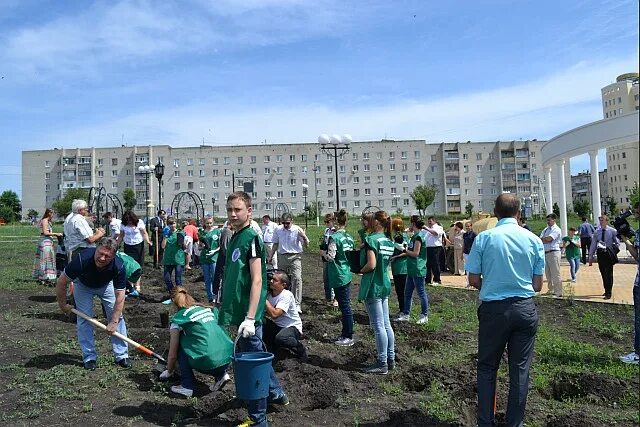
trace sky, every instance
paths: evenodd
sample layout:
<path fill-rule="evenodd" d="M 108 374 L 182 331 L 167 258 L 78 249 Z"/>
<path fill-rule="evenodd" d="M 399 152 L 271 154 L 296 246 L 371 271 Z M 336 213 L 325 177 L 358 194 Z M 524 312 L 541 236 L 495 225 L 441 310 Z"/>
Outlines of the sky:
<path fill-rule="evenodd" d="M 61 1 L 1 0 L 0 21 L 0 192 L 9 189 L 21 194 L 21 151 L 41 149 L 161 144 L 180 146 L 280 143 L 315 142 L 319 134 L 350 133 L 354 140 L 419 139 L 436 142 L 548 139 L 573 128 L 602 118 L 600 89 L 613 82 L 619 74 L 638 70 L 638 0 L 593 1 L 521 0 L 447 1 L 305 0 Z M 571 160 L 572 173 L 590 168 L 587 154 Z M 601 150 L 600 168 L 606 164 Z"/>

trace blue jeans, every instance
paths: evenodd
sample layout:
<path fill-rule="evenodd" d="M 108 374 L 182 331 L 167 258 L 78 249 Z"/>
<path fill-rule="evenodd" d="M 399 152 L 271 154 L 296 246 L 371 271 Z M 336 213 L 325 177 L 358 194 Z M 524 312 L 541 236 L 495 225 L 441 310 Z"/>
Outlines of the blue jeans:
<path fill-rule="evenodd" d="M 421 277 L 411 276 L 408 275 L 406 279 L 405 290 L 404 297 L 405 295 L 404 314 L 409 315 L 411 310 L 412 304 L 412 298 L 414 289 L 417 289 L 417 292 L 420 299 L 421 307 L 421 315 L 427 315 L 429 306 L 427 294 L 425 288 L 425 277 Z"/>
<path fill-rule="evenodd" d="M 216 263 L 210 264 L 201 264 L 202 269 L 204 278 L 205 290 L 207 294 L 208 300 L 210 302 L 214 300 L 213 285 L 213 278 L 216 266 Z"/>
<path fill-rule="evenodd" d="M 633 295 L 635 319 L 634 349 L 635 353 L 640 355 L 640 285 L 634 285 L 633 290 Z"/>
<path fill-rule="evenodd" d="M 182 348 L 180 348 L 178 354 L 178 361 L 180 373 L 181 385 L 187 389 L 193 390 L 194 378 L 193 370 L 190 365 L 188 357 Z M 226 372 L 228 365 L 224 365 L 210 370 L 197 371 L 214 376 L 216 381 L 220 380 Z"/>
<path fill-rule="evenodd" d="M 350 292 L 351 282 L 343 286 L 334 289 L 336 299 L 342 314 L 342 328 L 341 337 L 351 339 L 353 336 L 353 315 L 350 303 Z"/>
<path fill-rule="evenodd" d="M 576 280 L 576 275 L 579 269 L 580 265 L 580 258 L 567 258 L 568 262 L 569 262 L 571 278 L 572 280 Z"/>
<path fill-rule="evenodd" d="M 365 306 L 370 319 L 370 324 L 375 334 L 377 354 L 377 361 L 382 364 L 387 364 L 387 360 L 395 360 L 395 338 L 393 329 L 392 329 L 389 317 L 388 298 L 381 299 L 371 298 L 365 301 Z"/>
<path fill-rule="evenodd" d="M 328 275 L 328 262 L 323 262 L 323 279 L 325 298 L 327 301 L 331 301 L 335 298 L 335 294 L 333 288 L 330 287 Z"/>
<path fill-rule="evenodd" d="M 74 282 L 74 299 L 77 310 L 91 317 L 94 315 L 93 308 L 93 299 L 95 295 L 100 299 L 105 309 L 108 321 L 110 321 L 112 316 L 116 298 L 112 281 L 100 288 L 91 288 L 84 285 L 77 279 Z M 79 316 L 77 318 L 77 333 L 79 344 L 81 348 L 83 356 L 83 363 L 92 360 L 97 360 L 97 355 L 95 347 L 94 333 L 94 329 L 91 323 Z M 111 335 L 112 348 L 116 361 L 126 358 L 128 358 L 128 346 L 126 342 Z M 116 331 L 125 336 L 127 335 L 125 320 L 121 315 Z"/>
<path fill-rule="evenodd" d="M 252 400 L 247 402 L 249 416 L 256 426 L 260 427 L 267 426 L 266 412 L 268 399 L 264 398 L 257 400 Z M 256 333 L 254 336 L 247 338 L 240 337 L 238 341 L 238 345 L 240 352 L 259 352 L 264 351 L 262 341 L 262 325 L 256 325 Z M 283 395 L 284 391 L 278 380 L 272 367 L 270 368 L 269 399 L 276 399 Z"/>
<path fill-rule="evenodd" d="M 175 269 L 175 286 L 182 286 L 182 277 L 184 266 L 180 265 L 164 265 L 164 271 L 163 278 L 168 291 L 170 294 L 173 288 L 173 284 L 171 278 L 172 273 L 173 273 Z"/>

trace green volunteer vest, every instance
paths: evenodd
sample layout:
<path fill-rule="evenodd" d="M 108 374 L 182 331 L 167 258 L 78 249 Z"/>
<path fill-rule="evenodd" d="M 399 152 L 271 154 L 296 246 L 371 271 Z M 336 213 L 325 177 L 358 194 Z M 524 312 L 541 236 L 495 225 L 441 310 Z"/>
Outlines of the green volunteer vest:
<path fill-rule="evenodd" d="M 185 265 L 185 255 L 184 248 L 178 247 L 177 242 L 177 237 L 180 233 L 184 238 L 184 232 L 180 231 L 171 234 L 166 240 L 166 245 L 164 250 L 163 261 L 163 265 Z"/>
<path fill-rule="evenodd" d="M 352 274 L 347 257 L 346 252 L 352 250 L 354 246 L 354 239 L 343 229 L 339 229 L 329 237 L 329 242 L 333 241 L 336 245 L 336 252 L 335 259 L 327 264 L 327 270 L 329 282 L 329 286 L 332 288 L 337 288 L 345 285 L 351 282 L 352 278 Z"/>
<path fill-rule="evenodd" d="M 566 236 L 561 240 L 568 243 L 573 241 L 574 245 L 566 247 L 565 251 L 565 255 L 567 259 L 575 259 L 581 257 L 581 249 L 575 245 L 580 243 L 580 236 Z"/>
<path fill-rule="evenodd" d="M 372 249 L 376 256 L 376 266 L 374 271 L 364 274 L 361 281 L 359 292 L 358 299 L 362 301 L 371 298 L 381 299 L 386 298 L 390 295 L 391 289 L 391 283 L 388 272 L 389 263 L 394 251 L 394 243 L 382 232 L 371 233 L 366 238 L 367 249 Z"/>
<path fill-rule="evenodd" d="M 247 226 L 234 234 L 228 244 L 226 252 L 222 300 L 222 306 L 219 316 L 219 324 L 224 325 L 232 324 L 237 326 L 243 321 L 248 311 L 251 282 L 248 260 L 255 257 L 261 258 L 262 269 L 262 288 L 259 302 L 255 316 L 256 323 L 260 324 L 264 315 L 264 310 L 268 287 L 267 282 L 264 244 L 257 231 Z"/>
<path fill-rule="evenodd" d="M 121 251 L 117 251 L 116 254 L 122 261 L 125 269 L 125 274 L 127 279 L 129 279 L 133 273 L 141 268 L 138 262 L 130 256 Z"/>
<path fill-rule="evenodd" d="M 392 275 L 407 275 L 407 256 L 402 256 L 404 257 L 397 258 L 391 263 Z M 395 251 L 394 249 L 394 256 L 402 254 L 402 250 L 397 246 L 402 244 L 396 244 L 394 240 Z M 397 234 L 401 235 L 403 239 L 403 243 L 409 244 L 409 237 L 407 233 Z"/>
<path fill-rule="evenodd" d="M 417 231 L 412 236 L 409 243 L 408 248 L 413 250 L 414 245 L 416 241 L 421 241 L 421 246 L 420 251 L 418 257 L 414 258 L 407 255 L 407 275 L 413 277 L 426 277 L 426 246 L 423 231 Z"/>
<path fill-rule="evenodd" d="M 229 363 L 231 359 L 232 347 L 230 347 L 221 361 L 220 357 L 221 345 L 226 345 L 213 338 L 220 333 L 220 327 L 217 323 L 216 314 L 212 309 L 198 306 L 193 306 L 178 310 L 172 318 L 170 322 L 179 325 L 182 329 L 180 340 L 180 346 L 184 351 L 189 359 L 191 367 L 200 371 L 213 369 L 223 365 Z M 214 358 L 217 354 L 218 358 Z"/>
<path fill-rule="evenodd" d="M 221 230 L 220 228 L 215 228 L 207 232 L 201 229 L 200 237 L 200 241 L 204 241 L 208 243 L 211 252 L 219 247 L 219 241 Z M 217 262 L 219 251 L 217 251 L 212 255 L 206 255 L 209 251 L 206 249 L 201 250 L 200 263 L 203 264 L 214 264 Z"/>

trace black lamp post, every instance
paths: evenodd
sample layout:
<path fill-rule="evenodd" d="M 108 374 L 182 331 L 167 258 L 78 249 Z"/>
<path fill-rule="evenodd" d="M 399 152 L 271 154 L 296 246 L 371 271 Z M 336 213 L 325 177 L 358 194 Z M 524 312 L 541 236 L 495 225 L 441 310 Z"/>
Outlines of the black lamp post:
<path fill-rule="evenodd" d="M 164 173 L 164 166 L 160 160 L 155 166 L 155 177 L 157 178 L 158 182 L 158 210 L 162 210 L 162 186 L 163 182 L 162 180 Z"/>
<path fill-rule="evenodd" d="M 310 187 L 306 184 L 302 184 L 303 190 L 304 205 L 305 217 L 305 231 L 308 227 L 308 211 L 309 211 L 307 203 L 308 191 L 308 187 Z"/>
<path fill-rule="evenodd" d="M 212 219 L 215 215 L 215 204 L 216 200 L 215 197 L 212 197 L 211 201 L 212 203 Z"/>
<path fill-rule="evenodd" d="M 318 141 L 321 145 L 320 150 L 334 159 L 335 184 L 336 200 L 336 204 L 335 211 L 340 209 L 339 199 L 338 164 L 338 157 L 342 155 L 350 150 L 350 143 L 352 142 L 352 138 L 348 133 L 341 136 L 335 134 L 330 137 L 326 134 L 323 134 L 318 137 Z"/>

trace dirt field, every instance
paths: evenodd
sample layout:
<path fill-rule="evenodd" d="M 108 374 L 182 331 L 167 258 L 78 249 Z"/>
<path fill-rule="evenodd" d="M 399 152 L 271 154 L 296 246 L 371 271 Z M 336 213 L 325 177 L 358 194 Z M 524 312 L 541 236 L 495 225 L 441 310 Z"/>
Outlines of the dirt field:
<path fill-rule="evenodd" d="M 274 367 L 292 402 L 287 407 L 271 407 L 268 420 L 274 425 L 463 426 L 475 424 L 476 308 L 476 292 L 428 287 L 431 308 L 429 325 L 394 324 L 397 340 L 398 368 L 385 377 L 361 374 L 360 367 L 373 361 L 375 346 L 363 305 L 355 302 L 357 287 L 353 290 L 356 345 L 343 349 L 331 344 L 340 331 L 339 312 L 322 301 L 320 262 L 315 255 L 306 255 L 303 262 L 305 279 L 303 313 L 305 340 L 310 356 L 305 364 L 294 358 L 280 357 Z M 235 425 L 247 415 L 242 403 L 233 399 L 233 383 L 217 394 L 208 391 L 213 379 L 198 374 L 194 398 L 184 399 L 170 395 L 168 383 L 158 382 L 154 360 L 131 352 L 135 368 L 125 371 L 113 365 L 108 338 L 98 332 L 99 368 L 94 372 L 84 371 L 75 335 L 75 325 L 57 310 L 52 288 L 35 287 L 29 291 L 0 291 L 2 333 L 0 337 L 0 418 L 6 425 Z M 632 311 L 631 307 L 539 299 L 541 326 L 536 349 L 527 414 L 527 425 L 568 426 L 636 425 L 640 420 L 640 368 L 619 363 L 615 356 L 628 352 L 632 341 Z M 125 314 L 129 336 L 163 354 L 168 345 L 168 331 L 161 328 L 159 314 L 168 308 L 159 303 L 165 296 L 159 270 L 147 268 L 143 281 L 143 297 L 126 301 Z M 499 374 L 498 417 L 503 420 L 507 391 L 507 372 L 503 365 Z M 206 300 L 198 269 L 184 281 L 196 297 Z"/>

